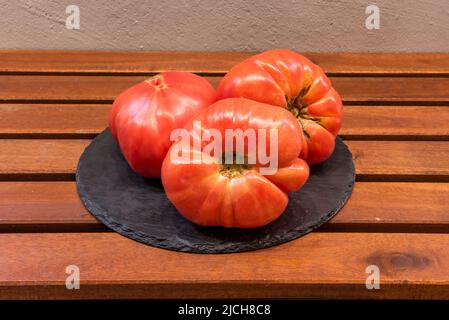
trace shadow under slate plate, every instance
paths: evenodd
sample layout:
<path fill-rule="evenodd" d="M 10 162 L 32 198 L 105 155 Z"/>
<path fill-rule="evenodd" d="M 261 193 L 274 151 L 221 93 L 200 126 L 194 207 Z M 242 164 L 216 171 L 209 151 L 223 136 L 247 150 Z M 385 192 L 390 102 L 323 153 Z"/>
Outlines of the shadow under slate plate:
<path fill-rule="evenodd" d="M 254 229 L 233 229 L 218 227 L 200 227 L 190 222 L 181 216 L 167 198 L 159 179 L 146 179 L 133 172 L 122 155 L 118 146 L 107 129 L 92 141 L 81 156 L 76 173 L 76 181 L 79 194 L 85 206 L 94 216 L 108 227 L 125 236 L 146 244 L 166 249 L 186 252 L 209 253 L 228 253 L 255 250 L 283 243 L 299 237 L 320 226 L 334 216 L 343 206 L 351 194 L 355 179 L 355 170 L 351 153 L 341 139 L 337 138 L 335 151 L 329 160 L 322 164 L 311 167 L 310 179 L 301 190 L 289 194 L 289 205 L 280 218 L 266 226 Z"/>

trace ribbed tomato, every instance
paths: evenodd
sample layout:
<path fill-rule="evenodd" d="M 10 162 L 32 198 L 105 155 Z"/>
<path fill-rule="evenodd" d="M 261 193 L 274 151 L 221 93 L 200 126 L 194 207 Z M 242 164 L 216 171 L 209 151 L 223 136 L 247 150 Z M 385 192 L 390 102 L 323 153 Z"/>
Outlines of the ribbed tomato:
<path fill-rule="evenodd" d="M 334 149 L 336 136 L 341 127 L 342 115 L 342 100 L 321 68 L 300 54 L 283 49 L 269 51 L 253 56 L 232 68 L 221 81 L 218 90 L 218 99 L 233 97 L 243 97 L 268 104 L 282 107 L 289 110 L 300 122 L 304 135 L 305 142 L 300 157 L 304 159 L 310 164 L 319 163 L 329 158 Z"/>
<path fill-rule="evenodd" d="M 164 72 L 148 79 L 122 92 L 115 100 L 109 117 L 109 127 L 113 136 L 117 141 L 125 158 L 133 169 L 138 173 L 146 177 L 160 177 L 161 164 L 171 144 L 170 135 L 174 129 L 183 127 L 187 121 L 200 111 L 214 102 L 216 98 L 215 90 L 208 81 L 201 77 L 187 72 Z"/>
<path fill-rule="evenodd" d="M 294 116 L 287 110 L 242 98 L 220 100 L 204 110 L 187 123 L 183 137 L 173 144 L 164 161 L 162 168 L 162 180 L 167 196 L 182 215 L 198 225 L 249 228 L 263 226 L 279 217 L 286 207 L 288 202 L 287 192 L 296 191 L 305 184 L 309 174 L 309 168 L 305 161 L 298 157 L 301 151 L 302 135 L 300 125 Z M 231 135 L 229 133 L 249 133 L 238 148 L 237 134 Z M 223 147 L 217 151 L 208 149 L 212 141 L 222 146 L 229 145 L 230 149 Z M 224 161 L 228 153 L 232 153 L 231 163 Z M 273 162 L 262 159 L 266 154 Z M 271 166 L 274 170 L 268 173 L 266 169 Z M 250 140 L 252 131 L 256 139 Z M 180 154 L 185 156 L 181 159 L 177 158 Z M 244 159 L 238 164 L 238 158 Z"/>

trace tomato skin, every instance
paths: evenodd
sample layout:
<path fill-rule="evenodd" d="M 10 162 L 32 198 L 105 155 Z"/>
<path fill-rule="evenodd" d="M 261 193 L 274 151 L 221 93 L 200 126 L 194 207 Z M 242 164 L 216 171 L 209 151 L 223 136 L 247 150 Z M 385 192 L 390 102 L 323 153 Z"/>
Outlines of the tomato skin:
<path fill-rule="evenodd" d="M 324 161 L 329 158 L 335 148 L 335 138 L 341 127 L 343 113 L 342 102 L 340 97 L 321 68 L 300 54 L 284 49 L 267 51 L 249 58 L 231 69 L 222 80 L 218 89 L 218 100 L 233 97 L 242 97 L 268 104 L 294 110 L 296 116 L 302 125 L 304 133 L 304 147 L 300 157 L 304 159 L 310 164 L 316 164 Z"/>
<path fill-rule="evenodd" d="M 281 110 L 277 107 L 242 98 L 220 100 L 198 114 L 186 124 L 190 139 L 187 146 L 180 141 L 173 144 L 162 165 L 162 180 L 167 197 L 184 217 L 199 225 L 250 228 L 263 226 L 277 219 L 285 209 L 288 203 L 287 192 L 296 191 L 304 185 L 309 175 L 308 165 L 298 157 L 301 151 L 302 137 L 299 123 L 291 113 L 286 110 Z M 193 146 L 197 137 L 194 132 L 194 121 L 201 121 L 203 133 L 216 128 L 222 135 L 224 144 L 225 129 L 276 129 L 278 136 L 278 170 L 274 175 L 261 174 L 259 160 L 255 165 L 245 168 L 237 174 L 232 176 L 223 173 L 223 165 L 217 161 L 219 155 L 210 156 L 204 153 L 204 148 L 210 141 L 202 142 L 200 151 L 195 150 Z M 170 155 L 175 150 L 185 150 L 192 160 L 195 153 L 201 152 L 204 160 L 196 163 L 178 160 Z M 257 146 L 264 141 L 260 137 L 257 141 Z M 270 145 L 266 136 L 265 145 Z"/>
<path fill-rule="evenodd" d="M 114 102 L 109 117 L 109 127 L 113 136 L 118 143 L 124 156 L 133 170 L 145 177 L 153 178 L 160 177 L 160 172 L 163 160 L 171 144 L 170 137 L 172 130 L 183 127 L 188 120 L 201 110 L 207 107 L 216 100 L 216 91 L 208 81 L 201 77 L 187 72 L 164 72 L 138 84 L 126 90 L 119 95 Z"/>

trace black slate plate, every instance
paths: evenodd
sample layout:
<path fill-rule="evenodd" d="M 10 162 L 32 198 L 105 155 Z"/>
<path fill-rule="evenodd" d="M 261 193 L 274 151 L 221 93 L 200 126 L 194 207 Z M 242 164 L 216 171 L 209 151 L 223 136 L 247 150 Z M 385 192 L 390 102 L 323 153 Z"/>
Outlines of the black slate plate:
<path fill-rule="evenodd" d="M 160 179 L 146 179 L 134 173 L 125 160 L 118 146 L 111 136 L 110 131 L 107 129 L 94 139 L 81 156 L 76 174 L 78 192 L 86 208 L 99 220 L 110 228 L 127 237 L 153 246 L 176 251 L 204 253 L 224 253 L 248 251 L 264 248 L 283 243 L 299 237 L 320 226 L 334 216 L 344 205 L 351 193 L 355 179 L 355 171 L 351 153 L 341 139 L 337 138 L 335 152 L 325 163 L 311 167 L 311 175 L 305 186 L 297 192 L 289 194 L 289 205 L 280 218 L 266 226 L 254 229 L 233 229 L 218 227 L 201 227 L 191 223 L 180 215 L 166 197 Z"/>

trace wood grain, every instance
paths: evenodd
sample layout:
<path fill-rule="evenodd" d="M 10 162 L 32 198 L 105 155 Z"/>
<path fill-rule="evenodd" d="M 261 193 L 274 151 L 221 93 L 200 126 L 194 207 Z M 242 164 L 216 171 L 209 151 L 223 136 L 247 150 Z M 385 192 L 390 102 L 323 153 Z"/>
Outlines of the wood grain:
<path fill-rule="evenodd" d="M 346 139 L 371 139 L 375 140 L 396 139 L 419 140 L 429 139 L 442 140 L 447 140 L 449 133 L 449 108 L 445 107 L 428 106 L 424 107 L 406 106 L 344 106 L 344 113 L 343 126 L 339 134 Z"/>
<path fill-rule="evenodd" d="M 92 138 L 107 127 L 107 118 L 111 105 L 90 104 L 0 104 L 0 137 L 7 138 L 30 138 L 34 137 L 43 138 Z M 449 140 L 449 127 L 446 122 L 449 117 L 449 108 L 434 106 L 376 106 L 372 107 L 362 106 L 345 106 L 343 127 L 339 134 L 345 139 L 410 140 Z"/>
<path fill-rule="evenodd" d="M 371 181 L 372 179 L 389 180 L 434 181 L 449 181 L 449 141 L 345 141 L 353 153 L 358 179 Z M 75 171 L 80 155 L 91 140 L 67 140 L 49 139 L 43 140 L 13 139 L 0 140 L 0 179 L 16 179 L 19 175 L 42 177 L 46 175 L 54 178 L 60 175 L 71 178 Z"/>
<path fill-rule="evenodd" d="M 42 232 L 57 231 L 61 232 L 68 231 L 104 231 L 108 229 L 98 222 L 84 207 L 78 196 L 75 182 L 59 182 L 51 181 L 45 182 L 42 181 L 38 182 L 0 182 L 0 232 Z"/>
<path fill-rule="evenodd" d="M 23 176 L 25 180 L 36 175 L 43 177 L 48 176 L 51 178 L 73 179 L 79 157 L 90 141 L 86 140 L 23 140 L 7 139 L 5 140 L 0 140 L 0 150 L 3 150 L 0 154 L 0 177 L 7 179 L 15 179 L 19 176 Z"/>
<path fill-rule="evenodd" d="M 130 52 L 56 51 L 52 50 L 40 51 L 1 50 L 0 55 L 0 73 L 120 73 L 125 74 L 152 73 L 170 70 L 178 70 L 202 73 L 225 73 L 233 66 L 253 54 L 252 53 L 232 52 Z M 328 74 L 366 74 L 395 75 L 399 74 L 414 75 L 449 75 L 449 54 L 440 53 L 303 53 L 309 58 L 321 66 Z"/>
<path fill-rule="evenodd" d="M 325 231 L 404 232 L 444 232 L 449 230 L 449 217 L 448 213 L 449 203 L 449 183 L 407 183 L 357 182 L 350 199 L 338 215 L 320 229 Z M 79 198 L 74 182 L 40 182 L 0 182 L 0 232 L 58 232 L 67 231 L 74 232 L 106 230 L 84 207 Z"/>
<path fill-rule="evenodd" d="M 399 77 L 395 78 L 373 78 L 365 77 L 353 78 L 349 77 L 341 78 L 331 78 L 332 84 L 341 95 L 344 101 L 348 103 L 360 102 L 371 103 L 387 102 L 394 103 L 415 103 L 430 102 L 447 104 L 449 101 L 449 95 L 446 91 L 449 86 L 449 78 L 428 78 L 430 77 L 414 78 Z"/>
<path fill-rule="evenodd" d="M 15 137 L 48 137 L 52 138 L 57 137 L 70 138 L 92 138 L 102 131 L 108 126 L 107 121 L 109 112 L 111 108 L 111 105 L 91 104 L 85 105 L 73 104 L 0 104 L 0 137 L 6 138 Z"/>
<path fill-rule="evenodd" d="M 361 180 L 381 178 L 388 180 L 402 179 L 421 180 L 431 179 L 431 181 L 447 180 L 449 173 L 449 142 L 405 141 L 346 141 L 352 153 L 356 168 L 356 172 Z"/>
<path fill-rule="evenodd" d="M 449 217 L 448 213 L 449 203 L 449 183 L 423 183 L 391 182 L 357 182 L 350 199 L 340 212 L 327 225 L 323 226 L 325 230 L 338 231 L 336 230 L 399 232 L 439 232 L 446 233 L 449 229 Z"/>
<path fill-rule="evenodd" d="M 323 298 L 328 297 L 349 298 L 353 297 L 378 298 L 410 298 L 414 299 L 449 298 L 449 250 L 449 234 L 319 233 L 312 233 L 298 240 L 267 249 L 247 253 L 206 255 L 181 253 L 158 249 L 140 244 L 114 233 L 42 233 L 38 234 L 1 234 L 2 252 L 0 263 L 0 298 L 168 298 Z M 377 265 L 381 273 L 381 290 L 367 290 L 365 286 L 367 265 Z M 65 289 L 66 269 L 70 265 L 75 265 L 80 269 L 81 290 L 69 290 Z"/>
<path fill-rule="evenodd" d="M 100 52 L 84 51 L 7 51 L 0 51 L 0 73 L 74 73 L 135 74 L 143 74 L 156 73 L 164 71 L 186 71 L 200 73 L 224 73 L 234 65 L 250 56 L 251 53 L 211 52 L 118 52 L 104 51 Z"/>
<path fill-rule="evenodd" d="M 118 94 L 127 88 L 147 78 L 142 76 L 80 76 L 8 75 L 0 75 L 0 102 L 61 102 L 68 103 L 72 102 L 108 103 L 113 101 Z M 422 77 L 418 78 L 402 77 L 391 78 L 373 77 L 331 77 L 333 85 L 342 96 L 344 102 L 352 104 L 361 103 L 422 103 L 449 104 L 449 78 L 438 78 Z M 215 86 L 219 85 L 220 77 L 206 77 Z"/>

